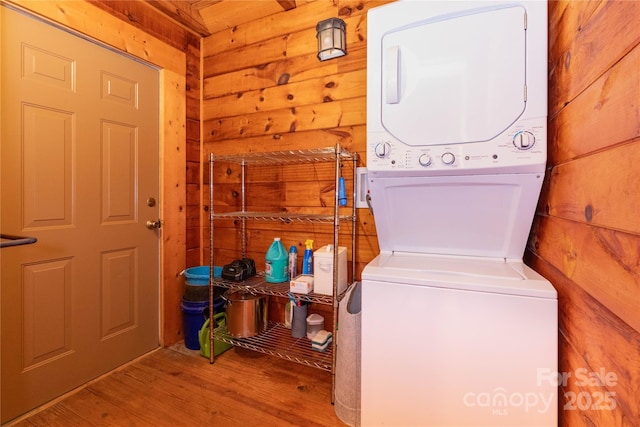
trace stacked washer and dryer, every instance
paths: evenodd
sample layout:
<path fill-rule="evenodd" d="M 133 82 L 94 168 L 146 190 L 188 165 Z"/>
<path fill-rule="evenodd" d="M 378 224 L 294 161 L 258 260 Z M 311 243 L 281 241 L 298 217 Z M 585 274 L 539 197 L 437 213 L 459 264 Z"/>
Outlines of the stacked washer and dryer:
<path fill-rule="evenodd" d="M 551 283 L 521 262 L 545 173 L 547 132 L 547 5 L 545 1 L 398 1 L 368 11 L 367 163 L 370 198 L 381 252 L 362 272 L 361 425 L 366 426 L 557 426 L 557 294 Z"/>

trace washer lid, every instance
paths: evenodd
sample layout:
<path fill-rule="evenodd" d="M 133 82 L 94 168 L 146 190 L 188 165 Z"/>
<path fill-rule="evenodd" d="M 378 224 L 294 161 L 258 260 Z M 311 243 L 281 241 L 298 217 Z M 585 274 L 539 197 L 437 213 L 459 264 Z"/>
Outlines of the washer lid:
<path fill-rule="evenodd" d="M 524 113 L 526 101 L 526 12 L 523 6 L 510 5 L 502 8 L 476 9 L 463 10 L 429 18 L 391 31 L 384 35 L 380 46 L 382 85 L 381 120 L 385 129 L 396 138 L 408 145 L 430 145 L 488 141 L 505 131 Z"/>
<path fill-rule="evenodd" d="M 416 254 L 383 252 L 368 264 L 363 271 L 362 276 L 363 282 L 370 280 L 381 282 L 387 282 L 392 285 L 414 285 L 503 294 L 544 298 L 557 299 L 557 292 L 549 282 L 536 272 L 518 260 L 492 259 L 488 258 L 453 256 L 444 256 L 429 254 Z"/>
<path fill-rule="evenodd" d="M 542 173 L 532 174 L 511 174 L 452 176 L 421 176 L 370 178 L 368 183 L 380 250 L 384 252 L 392 252 L 480 257 L 507 259 L 522 259 L 542 183 Z"/>

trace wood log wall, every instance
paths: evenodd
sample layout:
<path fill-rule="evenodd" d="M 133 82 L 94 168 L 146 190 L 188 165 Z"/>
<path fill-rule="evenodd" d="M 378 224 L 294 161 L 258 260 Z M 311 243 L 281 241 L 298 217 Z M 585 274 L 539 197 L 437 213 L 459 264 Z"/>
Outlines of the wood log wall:
<path fill-rule="evenodd" d="M 560 426 L 640 426 L 640 336 L 640 236 L 638 192 L 640 185 L 640 78 L 640 1 L 562 1 L 549 4 L 549 154 L 548 169 L 525 260 L 554 284 L 559 295 L 559 370 L 567 381 L 560 381 L 559 398 Z"/>
<path fill-rule="evenodd" d="M 366 14 L 368 9 L 386 1 L 321 0 L 312 2 L 298 2 L 297 7 L 218 32 L 203 40 L 203 156 L 202 165 L 204 210 L 209 204 L 207 159 L 210 152 L 216 155 L 285 150 L 341 146 L 360 155 L 360 166 L 365 166 L 366 74 Z M 333 206 L 334 184 L 333 165 L 312 164 L 293 168 L 247 169 L 247 203 L 252 206 L 278 211 L 312 212 Z M 264 269 L 264 256 L 274 237 L 281 237 L 285 246 L 296 245 L 301 260 L 305 239 L 314 239 L 314 249 L 332 242 L 331 226 L 264 223 L 249 221 L 247 236 L 247 256 L 255 259 L 259 269 Z M 321 63 L 317 58 L 316 23 L 330 17 L 339 17 L 347 23 L 347 56 Z M 353 256 L 350 243 L 351 225 L 342 223 L 340 245 L 349 247 L 348 260 L 357 263 L 357 276 L 378 251 L 373 219 L 367 209 L 359 209 L 357 257 Z M 214 211 L 239 210 L 240 196 L 239 165 L 215 165 Z M 215 221 L 214 262 L 220 266 L 240 256 L 240 243 L 238 223 Z M 352 167 L 346 163 L 342 169 L 348 184 L 352 175 Z M 208 243 L 209 229 L 205 214 L 203 242 Z M 203 249 L 204 261 L 209 258 L 208 244 Z M 349 184 L 347 192 L 353 191 Z"/>

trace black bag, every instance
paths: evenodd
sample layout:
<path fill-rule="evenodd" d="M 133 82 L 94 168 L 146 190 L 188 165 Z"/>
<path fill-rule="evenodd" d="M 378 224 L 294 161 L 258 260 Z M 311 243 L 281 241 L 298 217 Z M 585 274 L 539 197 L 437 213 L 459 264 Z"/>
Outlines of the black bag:
<path fill-rule="evenodd" d="M 235 281 L 243 281 L 247 279 L 256 275 L 256 271 L 255 264 L 254 260 L 249 258 L 245 258 L 241 259 L 235 260 L 231 263 L 223 266 L 221 277 L 226 280 Z"/>

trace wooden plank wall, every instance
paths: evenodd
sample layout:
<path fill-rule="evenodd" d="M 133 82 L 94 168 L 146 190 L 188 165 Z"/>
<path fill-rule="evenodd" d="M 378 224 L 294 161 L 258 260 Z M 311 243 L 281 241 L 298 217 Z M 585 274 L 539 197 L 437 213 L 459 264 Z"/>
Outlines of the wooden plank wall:
<path fill-rule="evenodd" d="M 329 147 L 339 143 L 345 148 L 360 154 L 360 166 L 365 166 L 366 74 L 366 11 L 387 1 L 320 0 L 308 2 L 297 2 L 297 7 L 218 32 L 203 40 L 203 158 L 203 210 L 209 205 L 208 180 L 208 155 Z M 311 212 L 332 206 L 335 188 L 331 167 L 319 164 L 292 168 L 247 169 L 247 203 L 255 207 L 279 211 Z M 248 226 L 248 256 L 254 258 L 259 269 L 264 269 L 264 256 L 274 237 L 281 237 L 286 247 L 296 245 L 301 260 L 306 239 L 314 239 L 314 249 L 332 242 L 332 227 L 250 222 Z M 347 24 L 347 56 L 321 63 L 317 58 L 316 23 L 330 17 L 341 17 Z M 238 165 L 215 165 L 214 211 L 239 209 L 240 182 Z M 216 221 L 214 247 L 215 264 L 222 265 L 239 257 L 240 242 L 238 223 Z M 372 215 L 365 209 L 359 209 L 358 233 L 357 276 L 378 251 L 377 241 Z M 350 246 L 351 224 L 342 224 L 341 229 L 341 245 L 349 247 L 348 256 L 350 264 L 354 259 Z M 204 260 L 208 260 L 209 225 L 204 223 Z M 352 168 L 347 164 L 343 167 L 345 179 L 350 182 Z M 349 184 L 347 192 L 353 191 Z"/>
<path fill-rule="evenodd" d="M 201 203 L 202 203 L 200 190 L 201 186 L 201 137 L 200 133 L 201 125 L 201 45 L 201 38 L 190 33 L 187 38 L 186 61 L 186 108 L 187 112 L 186 123 L 186 183 L 187 187 L 186 202 L 186 267 L 201 265 Z"/>
<path fill-rule="evenodd" d="M 640 30 L 640 1 L 563 1 L 549 3 L 549 167 L 525 260 L 551 281 L 559 293 L 559 369 L 568 379 L 560 383 L 559 400 L 560 426 L 640 426 L 640 297 L 640 206 L 639 199 L 640 177 Z"/>

